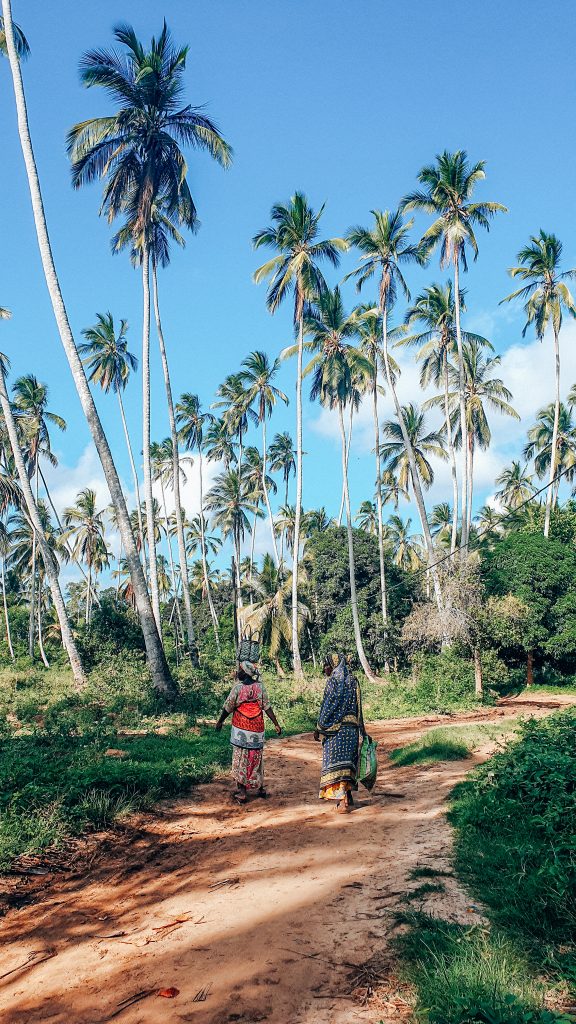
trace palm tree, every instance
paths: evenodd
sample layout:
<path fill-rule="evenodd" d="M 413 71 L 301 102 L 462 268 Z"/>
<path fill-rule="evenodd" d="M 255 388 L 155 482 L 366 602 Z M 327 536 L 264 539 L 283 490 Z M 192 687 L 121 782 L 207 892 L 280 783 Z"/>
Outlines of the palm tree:
<path fill-rule="evenodd" d="M 109 554 L 105 539 L 105 526 L 104 519 L 105 509 L 97 511 L 96 492 L 92 489 L 86 488 L 77 495 L 76 504 L 65 509 L 63 513 L 63 519 L 66 530 L 66 538 L 72 542 L 74 557 L 84 560 L 88 570 L 88 583 L 86 591 L 85 622 L 88 626 L 91 616 L 92 580 L 93 570 L 97 571 L 109 564 Z"/>
<path fill-rule="evenodd" d="M 164 516 L 163 525 L 168 547 L 168 562 L 170 570 L 175 609 L 182 635 L 185 635 L 182 626 L 175 567 L 172 548 L 172 536 L 177 530 L 175 513 L 173 517 L 175 529 L 168 528 L 170 523 L 167 506 L 165 485 L 172 483 L 173 466 L 174 464 L 171 438 L 166 438 L 161 442 L 152 442 L 150 446 L 151 465 L 153 481 L 160 484 L 162 500 L 162 507 Z M 186 476 L 180 459 L 179 461 L 179 476 L 184 484 L 186 482 Z M 162 590 L 159 584 L 159 594 Z"/>
<path fill-rule="evenodd" d="M 20 577 L 30 576 L 37 571 L 37 599 L 35 603 L 35 615 L 34 626 L 37 633 L 40 656 L 45 668 L 49 667 L 43 643 L 42 614 L 47 607 L 44 584 L 45 576 L 42 563 L 37 566 L 36 557 L 35 530 L 25 513 L 19 509 L 10 519 L 12 545 L 10 557 L 11 564 L 16 570 Z M 59 550 L 59 534 L 54 528 L 45 502 L 41 500 L 37 504 L 38 514 L 42 525 L 44 538 L 54 557 Z"/>
<path fill-rule="evenodd" d="M 206 457 L 209 461 L 222 462 L 226 471 L 237 461 L 235 449 L 235 442 L 228 428 L 227 424 L 223 418 L 214 418 L 207 428 L 205 434 L 204 450 Z"/>
<path fill-rule="evenodd" d="M 306 349 L 315 353 L 304 372 L 304 377 L 313 373 L 310 400 L 319 399 L 324 406 L 337 409 L 342 445 L 342 471 L 344 487 L 347 527 L 352 620 L 358 656 L 363 669 L 369 680 L 375 678 L 365 654 L 360 627 L 356 587 L 352 524 L 347 467 L 347 445 L 344 410 L 352 399 L 357 381 L 363 377 L 368 380 L 373 370 L 370 361 L 351 344 L 349 340 L 357 337 L 357 314 L 346 315 L 338 286 L 333 292 L 326 288 L 318 299 L 314 310 L 306 317 L 306 330 L 311 339 L 305 343 Z"/>
<path fill-rule="evenodd" d="M 20 60 L 25 59 L 30 55 L 30 48 L 26 38 L 20 27 L 16 23 L 12 23 L 12 29 L 14 40 L 14 44 L 17 55 Z M 0 53 L 6 56 L 8 55 L 8 50 L 6 38 L 6 33 L 4 27 L 4 18 L 0 15 Z"/>
<path fill-rule="evenodd" d="M 269 452 L 271 472 L 281 472 L 285 487 L 284 502 L 284 507 L 288 507 L 290 476 L 296 473 L 296 453 L 291 435 L 287 432 L 276 434 L 271 443 Z M 284 562 L 284 530 L 281 534 L 280 563 Z"/>
<path fill-rule="evenodd" d="M 553 508 L 556 503 L 561 475 L 571 482 L 576 475 L 576 427 L 570 410 L 561 402 L 557 425 L 555 404 L 551 404 L 539 411 L 536 424 L 528 432 L 528 442 L 523 451 L 525 459 L 533 459 L 537 475 L 541 480 L 548 472 L 553 461 L 556 467 L 556 482 L 553 488 Z M 553 460 L 552 451 L 556 452 Z"/>
<path fill-rule="evenodd" d="M 329 517 L 324 507 L 320 507 L 322 508 L 309 510 L 306 514 L 306 527 L 307 535 L 311 536 L 315 533 L 322 533 L 334 525 L 334 521 Z"/>
<path fill-rule="evenodd" d="M 502 530 L 501 523 L 501 515 L 491 505 L 483 505 L 476 516 L 477 528 L 481 543 L 489 544 L 499 536 Z"/>
<path fill-rule="evenodd" d="M 473 501 L 474 461 L 476 446 L 486 451 L 491 441 L 491 433 L 485 407 L 488 407 L 502 415 L 507 415 L 519 420 L 519 415 L 508 402 L 513 396 L 500 379 L 492 376 L 494 369 L 500 365 L 500 356 L 484 357 L 482 351 L 484 339 L 470 339 L 464 343 L 463 351 L 465 384 L 466 435 L 468 439 L 469 450 L 467 463 L 469 468 L 467 501 L 466 505 L 469 518 L 466 532 L 470 532 Z M 462 442 L 458 413 L 459 399 L 459 370 L 449 367 L 449 379 L 453 390 L 449 395 L 449 402 L 453 410 L 452 427 L 457 448 Z M 425 408 L 444 401 L 443 396 L 438 396 L 425 403 Z"/>
<path fill-rule="evenodd" d="M 302 497 L 302 466 L 303 450 L 302 427 L 302 371 L 305 304 L 325 289 L 325 283 L 317 264 L 322 261 L 327 261 L 334 266 L 338 265 L 340 252 L 345 251 L 347 244 L 343 239 L 335 238 L 318 241 L 319 222 L 324 210 L 324 204 L 316 214 L 302 192 L 296 192 L 287 205 L 275 204 L 271 211 L 272 224 L 256 234 L 253 240 L 254 248 L 271 247 L 277 254 L 255 271 L 254 280 L 257 284 L 268 278 L 270 282 L 267 297 L 267 307 L 274 314 L 287 296 L 294 292 L 294 325 L 298 332 L 298 352 L 296 382 L 296 513 L 292 583 L 292 652 L 294 673 L 297 678 L 303 677 L 298 636 L 298 571 L 300 540 Z"/>
<path fill-rule="evenodd" d="M 74 188 L 100 177 L 106 178 L 102 208 L 111 222 L 120 212 L 127 212 L 135 249 L 141 263 L 144 298 L 142 370 L 143 378 L 143 453 L 147 518 L 151 519 L 152 489 L 149 449 L 150 437 L 150 385 L 149 362 L 150 321 L 150 260 L 152 256 L 154 302 L 167 394 L 175 463 L 178 457 L 173 407 L 166 356 L 158 308 L 156 271 L 158 252 L 154 231 L 157 210 L 175 211 L 180 224 L 195 229 L 196 211 L 187 180 L 187 167 L 181 146 L 190 145 L 205 150 L 225 167 L 230 163 L 231 151 L 212 121 L 190 105 L 182 106 L 183 79 L 188 47 L 175 48 L 165 21 L 160 35 L 152 40 L 148 51 L 140 42 L 131 26 L 121 25 L 114 30 L 115 39 L 124 47 L 123 53 L 101 50 L 87 52 L 81 60 L 81 78 L 85 87 L 103 87 L 119 106 L 112 116 L 90 119 L 73 127 L 68 134 L 68 151 L 71 158 Z M 158 628 L 160 619 L 155 549 L 149 552 L 152 601 Z M 188 588 L 183 585 L 190 656 L 195 660 L 193 627 L 189 602 Z M 183 528 L 179 522 L 178 544 L 184 585 L 186 573 Z M 179 490 L 178 469 L 174 466 L 174 488 Z M 181 506 L 176 493 L 177 518 Z"/>
<path fill-rule="evenodd" d="M 29 476 L 35 480 L 35 500 L 37 505 L 39 496 L 39 478 L 40 458 L 42 454 L 55 466 L 56 460 L 51 451 L 49 429 L 49 424 L 57 426 L 62 431 L 66 429 L 66 423 L 63 418 L 47 409 L 48 389 L 46 385 L 40 383 L 34 375 L 29 374 L 17 379 L 13 387 L 13 403 L 26 452 Z M 34 639 L 36 628 L 35 597 L 36 575 L 36 556 L 37 544 L 35 534 L 33 540 L 29 620 L 29 657 L 34 658 Z"/>
<path fill-rule="evenodd" d="M 153 683 L 156 689 L 172 694 L 175 689 L 154 619 L 144 575 L 132 533 L 126 503 L 107 439 L 102 427 L 70 326 L 52 254 L 35 158 L 31 140 L 18 49 L 11 13 L 11 0 L 2 0 L 3 24 L 14 89 L 20 141 L 26 169 L 41 260 L 58 330 L 85 416 L 102 465 L 108 488 L 118 515 L 119 526 L 131 574 L 134 594 L 142 629 Z M 52 595 L 62 629 L 61 609 L 65 607 L 61 597 L 55 598 L 56 590 L 52 589 Z M 71 635 L 69 628 L 62 632 L 63 641 L 69 652 Z"/>
<path fill-rule="evenodd" d="M 197 451 L 199 466 L 199 521 L 201 533 L 201 558 L 205 573 L 205 583 L 207 598 L 214 629 L 217 646 L 220 650 L 219 625 L 212 597 L 209 582 L 206 558 L 206 544 L 204 534 L 203 456 L 204 438 L 204 429 L 213 423 L 214 417 L 209 413 L 202 410 L 199 397 L 187 392 L 182 395 L 176 406 L 176 420 L 179 431 L 179 437 L 187 450 L 192 451 Z"/>
<path fill-rule="evenodd" d="M 214 402 L 212 408 L 223 409 L 222 420 L 229 439 L 238 437 L 238 463 L 240 474 L 242 476 L 244 438 L 250 423 L 257 424 L 257 417 L 248 400 L 248 393 L 241 373 L 235 373 L 227 376 L 223 383 L 219 386 L 216 393 L 218 401 Z"/>
<path fill-rule="evenodd" d="M 208 532 L 209 527 L 205 515 L 202 522 L 199 515 L 194 515 L 191 520 L 185 522 L 186 536 L 186 545 L 187 555 L 192 557 L 203 546 L 207 554 L 215 555 L 219 552 L 223 542 L 219 536 Z"/>
<path fill-rule="evenodd" d="M 442 547 L 451 546 L 451 538 L 454 520 L 453 511 L 448 503 L 444 502 L 433 507 L 430 517 L 430 523 L 431 531 L 435 539 Z"/>
<path fill-rule="evenodd" d="M 444 422 L 452 475 L 453 497 L 453 518 L 451 530 L 451 553 L 455 553 L 458 528 L 459 495 L 455 452 L 449 402 L 449 361 L 458 351 L 452 283 L 448 281 L 445 285 L 433 284 L 422 291 L 407 311 L 405 321 L 407 326 L 417 325 L 422 329 L 401 340 L 399 344 L 419 347 L 417 358 L 421 363 L 420 383 L 423 388 L 432 383 L 437 387 L 444 386 Z M 477 339 L 491 348 L 490 342 L 464 331 L 461 335 L 465 341 Z M 465 310 L 464 293 L 461 289 L 459 296 L 461 312 Z"/>
<path fill-rule="evenodd" d="M 126 387 L 131 373 L 136 371 L 138 366 L 137 357 L 128 350 L 127 334 L 128 322 L 121 318 L 117 333 L 112 315 L 109 311 L 105 314 L 97 314 L 96 324 L 81 331 L 87 342 L 78 346 L 78 350 L 88 371 L 88 379 L 98 384 L 106 395 L 111 390 L 117 395 L 124 434 L 127 447 L 135 490 L 139 520 L 139 531 L 142 547 L 143 529 L 140 510 L 141 503 L 138 474 L 136 468 L 125 413 L 122 394 Z"/>
<path fill-rule="evenodd" d="M 434 481 L 434 472 L 429 459 L 432 456 L 446 461 L 445 439 L 443 431 L 426 431 L 424 411 L 411 403 L 401 408 L 402 423 L 407 434 L 415 465 L 416 478 L 423 488 L 429 489 Z M 406 493 L 411 489 L 414 495 L 416 491 L 414 473 L 404 440 L 403 431 L 398 420 L 384 422 L 382 432 L 386 439 L 381 446 L 382 457 L 388 471 L 397 476 L 400 489 Z M 431 535 L 429 520 L 421 520 L 424 534 L 426 528 Z"/>
<path fill-rule="evenodd" d="M 393 400 L 399 427 L 411 467 L 415 498 L 423 528 L 437 603 L 440 610 L 443 606 L 442 595 L 439 576 L 434 565 L 434 547 L 428 524 L 422 489 L 418 475 L 415 455 L 396 390 L 394 375 L 389 352 L 388 315 L 396 299 L 399 286 L 409 301 L 410 295 L 401 267 L 414 263 L 421 265 L 426 261 L 422 247 L 408 242 L 408 234 L 413 225 L 413 220 L 405 222 L 400 211 L 373 211 L 374 226 L 371 230 L 358 226 L 351 229 L 347 236 L 350 243 L 362 253 L 360 265 L 348 276 L 356 279 L 358 292 L 375 274 L 379 274 L 379 311 L 382 329 L 382 352 L 388 388 Z"/>
<path fill-rule="evenodd" d="M 508 213 L 507 208 L 500 203 L 486 202 L 471 202 L 475 186 L 486 177 L 484 159 L 470 166 L 465 150 L 457 150 L 454 154 L 444 150 L 436 159 L 436 163 L 423 167 L 417 179 L 424 187 L 422 192 L 411 192 L 402 201 L 402 210 L 422 210 L 436 218 L 422 237 L 422 243 L 429 254 L 440 243 L 440 264 L 442 268 L 452 265 L 454 277 L 454 314 L 458 355 L 460 426 L 463 442 L 462 505 L 462 547 L 464 557 L 467 549 L 470 518 L 467 503 L 469 488 L 468 460 L 469 446 L 466 431 L 465 386 L 463 343 L 460 321 L 460 265 L 467 272 L 466 248 L 470 247 L 476 260 L 478 256 L 478 244 L 473 230 L 478 226 L 490 231 L 490 218 L 499 212 Z"/>
<path fill-rule="evenodd" d="M 411 519 L 403 520 L 399 515 L 395 514 L 388 519 L 386 534 L 392 550 L 394 563 L 406 571 L 416 571 L 425 567 L 425 561 L 419 537 L 410 533 Z"/>
<path fill-rule="evenodd" d="M 494 482 L 501 488 L 494 494 L 507 508 L 516 509 L 521 505 L 530 500 L 534 493 L 534 488 L 532 482 L 532 477 L 527 471 L 527 466 L 522 467 L 520 461 L 513 460 L 510 467 L 504 468 Z"/>
<path fill-rule="evenodd" d="M 247 407 L 254 405 L 258 422 L 262 428 L 262 489 L 269 519 L 272 543 L 276 567 L 279 568 L 279 559 L 267 484 L 267 453 L 266 420 L 270 416 L 277 401 L 281 400 L 288 405 L 288 398 L 273 382 L 278 372 L 280 362 L 277 358 L 272 364 L 264 351 L 254 351 L 243 361 L 240 376 L 247 390 L 246 399 Z"/>
<path fill-rule="evenodd" d="M 547 327 L 551 325 L 554 339 L 556 390 L 554 412 L 554 425 L 551 449 L 555 454 L 550 463 L 544 527 L 544 536 L 548 538 L 553 497 L 553 484 L 557 469 L 556 458 L 560 411 L 560 358 L 559 339 L 564 309 L 576 317 L 576 305 L 565 281 L 576 278 L 576 269 L 560 272 L 563 245 L 556 236 L 540 230 L 539 236 L 531 236 L 529 244 L 519 251 L 517 258 L 520 265 L 509 269 L 510 276 L 523 282 L 522 287 L 505 298 L 502 302 L 508 302 L 516 298 L 525 299 L 524 311 L 527 319 L 523 332 L 524 336 L 530 326 L 534 325 L 537 337 L 542 341 Z"/>
<path fill-rule="evenodd" d="M 290 605 L 292 586 L 290 576 L 284 579 L 270 556 L 265 554 L 261 571 L 257 573 L 254 579 L 254 585 L 256 592 L 256 602 L 243 617 L 243 627 L 259 633 L 267 648 L 270 659 L 274 662 L 278 674 L 284 675 L 279 659 L 283 648 L 290 649 L 292 633 L 292 619 Z M 300 599 L 297 609 L 299 632 L 310 615 L 307 605 Z"/>
<path fill-rule="evenodd" d="M 257 520 L 263 518 L 263 513 L 260 506 L 264 498 L 263 475 L 263 458 L 256 446 L 249 446 L 245 449 L 242 470 L 242 482 L 246 487 L 252 501 L 257 506 L 253 516 L 248 576 L 248 584 L 251 602 L 253 598 L 252 585 L 256 531 Z M 276 493 L 277 487 L 274 481 L 270 476 L 266 476 L 266 487 Z"/>
<path fill-rule="evenodd" d="M 253 514 L 256 508 L 245 483 L 241 478 L 238 469 L 219 474 L 206 498 L 205 507 L 212 515 L 212 521 L 221 532 L 224 538 L 230 537 L 233 541 L 234 553 L 234 567 L 236 598 L 237 630 L 240 637 L 240 610 L 242 606 L 240 571 L 240 549 L 246 530 L 250 528 L 248 515 Z"/>
<path fill-rule="evenodd" d="M 382 617 L 385 627 L 388 619 L 387 594 L 384 549 L 382 470 L 380 448 L 380 429 L 378 409 L 378 396 L 383 390 L 379 384 L 379 369 L 386 370 L 381 347 L 382 337 L 382 318 L 372 306 L 358 307 L 359 323 L 360 349 L 370 361 L 373 367 L 371 386 L 376 468 L 376 481 L 375 485 L 377 514 L 376 518 L 379 552 L 380 585 Z M 391 371 L 395 378 L 399 373 L 399 369 L 393 358 L 389 356 Z"/>
<path fill-rule="evenodd" d="M 373 536 L 378 536 L 379 530 L 377 506 L 373 501 L 363 501 L 355 518 L 359 529 Z"/>

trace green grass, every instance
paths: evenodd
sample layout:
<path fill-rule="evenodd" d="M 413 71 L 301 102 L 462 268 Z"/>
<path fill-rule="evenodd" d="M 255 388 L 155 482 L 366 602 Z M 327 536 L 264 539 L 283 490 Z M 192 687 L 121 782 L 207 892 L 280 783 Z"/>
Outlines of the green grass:
<path fill-rule="evenodd" d="M 406 893 L 406 899 L 410 901 L 414 901 L 425 898 L 430 895 L 442 893 L 446 892 L 445 887 L 442 883 L 427 882 Z"/>
<path fill-rule="evenodd" d="M 424 866 L 418 866 L 412 869 L 408 874 L 408 878 L 412 880 L 423 878 L 453 877 L 453 872 L 447 871 L 429 866 L 422 865 Z"/>
<path fill-rule="evenodd" d="M 544 1007 L 544 988 L 535 978 L 529 962 L 506 936 L 480 927 L 467 927 L 432 918 L 422 913 L 415 912 L 401 915 L 399 922 L 408 928 L 395 942 L 402 961 L 404 975 L 415 990 L 417 1019 L 432 1024 L 471 1024 L 476 1021 L 488 1024 L 545 1024 L 568 1019 L 547 1012 Z"/>

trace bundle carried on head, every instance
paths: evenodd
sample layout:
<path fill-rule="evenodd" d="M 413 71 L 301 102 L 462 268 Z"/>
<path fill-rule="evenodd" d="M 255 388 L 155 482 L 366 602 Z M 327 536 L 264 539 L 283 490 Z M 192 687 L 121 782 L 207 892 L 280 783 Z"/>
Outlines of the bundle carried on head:
<path fill-rule="evenodd" d="M 260 660 L 260 648 L 259 633 L 252 633 L 252 629 L 247 629 L 244 633 L 239 644 L 237 656 L 237 661 L 241 664 L 245 662 L 255 665 Z"/>

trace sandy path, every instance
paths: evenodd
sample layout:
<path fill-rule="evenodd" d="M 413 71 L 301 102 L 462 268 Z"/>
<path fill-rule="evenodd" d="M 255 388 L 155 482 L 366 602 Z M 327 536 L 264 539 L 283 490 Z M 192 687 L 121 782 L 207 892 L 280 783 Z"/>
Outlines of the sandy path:
<path fill-rule="evenodd" d="M 191 797 L 164 804 L 160 814 L 144 819 L 137 828 L 108 843 L 85 872 L 49 877 L 34 904 L 11 910 L 1 922 L 0 1017 L 5 1024 L 92 1024 L 111 1019 L 122 1001 L 144 991 L 173 986 L 180 992 L 173 1000 L 149 996 L 113 1016 L 122 1024 L 190 1021 L 196 1024 L 266 1021 L 273 1024 L 348 1024 L 381 1019 L 381 1012 L 350 997 L 346 969 L 331 964 L 363 963 L 373 954 L 385 954 L 387 933 L 394 927 L 389 912 L 408 906 L 404 893 L 420 883 L 407 880 L 415 865 L 449 868 L 450 832 L 443 813 L 450 788 L 489 751 L 480 751 L 473 760 L 394 769 L 382 755 L 378 782 L 372 795 L 360 795 L 356 812 L 344 818 L 316 799 L 320 749 L 307 734 L 267 744 L 266 769 L 270 799 L 241 808 L 231 804 L 227 779 L 196 788 Z M 380 723 L 371 728 L 382 752 L 410 741 L 439 722 L 430 717 Z M 522 714 L 545 714 L 562 701 L 546 698 L 505 702 L 498 709 L 441 722 L 493 721 Z M 447 892 L 425 905 L 455 919 L 472 921 L 476 912 L 453 879 L 446 879 Z M 34 950 L 38 959 L 50 950 L 52 959 L 20 968 Z"/>

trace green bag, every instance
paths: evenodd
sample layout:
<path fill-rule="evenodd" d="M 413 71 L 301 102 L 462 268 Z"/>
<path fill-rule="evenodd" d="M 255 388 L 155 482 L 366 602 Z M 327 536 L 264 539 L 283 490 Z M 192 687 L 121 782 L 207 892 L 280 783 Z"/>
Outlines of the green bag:
<path fill-rule="evenodd" d="M 358 778 L 360 783 L 368 790 L 372 790 L 376 780 L 378 764 L 377 759 L 377 742 L 373 741 L 371 737 L 365 734 L 362 741 L 359 756 L 359 763 Z"/>

